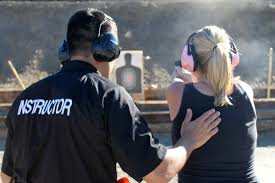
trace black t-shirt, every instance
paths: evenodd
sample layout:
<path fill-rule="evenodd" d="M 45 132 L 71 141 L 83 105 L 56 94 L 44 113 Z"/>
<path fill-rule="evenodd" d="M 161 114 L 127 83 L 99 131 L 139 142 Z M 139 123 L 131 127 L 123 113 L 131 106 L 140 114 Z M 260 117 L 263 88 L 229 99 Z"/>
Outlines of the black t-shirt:
<path fill-rule="evenodd" d="M 172 132 L 172 138 L 174 145 L 181 136 L 180 133 L 182 122 L 188 108 L 192 109 L 193 116 L 192 119 L 196 119 L 206 111 L 212 108 L 214 108 L 221 113 L 220 117 L 222 121 L 219 127 L 219 133 L 214 136 L 203 146 L 193 151 L 183 169 L 179 173 L 178 177 L 179 183 L 259 183 L 255 173 L 254 163 L 255 161 L 255 153 L 257 137 L 256 121 L 257 117 L 254 105 L 252 101 L 239 83 L 234 83 L 234 91 L 229 97 L 229 98 L 233 105 L 229 105 L 216 107 L 214 105 L 215 98 L 212 96 L 208 96 L 200 92 L 195 88 L 193 82 L 185 85 L 184 91 L 182 97 L 182 102 L 178 113 L 173 121 Z"/>
<path fill-rule="evenodd" d="M 145 120 L 129 95 L 123 88 L 102 77 L 92 65 L 81 61 L 67 61 L 59 72 L 32 85 L 23 92 L 14 102 L 8 114 L 6 124 L 8 128 L 8 133 L 2 167 L 2 171 L 13 178 L 18 182 L 49 183 L 73 183 L 77 182 L 86 183 L 107 183 L 116 182 L 116 162 L 118 162 L 124 171 L 138 181 L 158 166 L 166 154 L 167 148 L 160 144 L 152 135 Z"/>

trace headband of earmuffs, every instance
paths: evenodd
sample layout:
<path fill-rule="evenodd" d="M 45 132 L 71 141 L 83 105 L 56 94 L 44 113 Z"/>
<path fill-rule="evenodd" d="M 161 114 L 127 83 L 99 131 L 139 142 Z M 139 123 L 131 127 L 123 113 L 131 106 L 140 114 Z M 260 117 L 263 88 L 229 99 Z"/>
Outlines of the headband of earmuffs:
<path fill-rule="evenodd" d="M 119 42 L 116 36 L 111 32 L 101 33 L 101 29 L 102 25 L 108 21 L 107 19 L 108 19 L 112 21 L 114 20 L 110 18 L 112 17 L 106 17 L 105 15 L 105 18 L 103 22 L 101 23 L 99 27 L 97 39 L 94 42 L 92 48 L 92 52 L 94 57 L 97 61 L 104 62 L 110 62 L 114 60 L 119 57 L 121 50 L 121 46 L 120 48 Z"/>
<path fill-rule="evenodd" d="M 103 62 L 110 62 L 114 60 L 119 57 L 121 50 L 117 36 L 116 36 L 111 32 L 109 32 L 101 33 L 101 26 L 109 20 L 113 21 L 114 20 L 110 17 L 105 15 L 104 19 L 100 24 L 98 30 L 98 35 L 91 48 L 91 51 L 96 61 Z M 61 62 L 62 63 L 70 59 L 70 54 L 67 41 L 65 39 L 62 44 L 60 46 L 58 52 L 58 58 Z"/>

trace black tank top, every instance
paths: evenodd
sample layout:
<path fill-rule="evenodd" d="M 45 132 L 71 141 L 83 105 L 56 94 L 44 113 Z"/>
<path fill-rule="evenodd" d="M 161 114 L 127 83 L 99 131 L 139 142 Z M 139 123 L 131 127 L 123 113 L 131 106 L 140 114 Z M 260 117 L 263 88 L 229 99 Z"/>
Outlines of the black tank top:
<path fill-rule="evenodd" d="M 205 95 L 197 90 L 192 83 L 186 84 L 183 94 L 183 101 L 181 104 L 178 114 L 173 121 L 172 134 L 172 140 L 174 145 L 180 137 L 180 129 L 188 108 L 192 109 L 193 115 L 192 120 L 194 120 L 206 111 L 212 108 L 214 108 L 220 112 L 222 121 L 219 126 L 219 132 L 213 137 L 203 146 L 193 151 L 184 168 L 179 173 L 179 183 L 257 183 L 259 182 L 255 174 L 254 167 L 255 151 L 257 138 L 256 119 L 257 119 L 254 104 L 253 105 L 246 93 L 239 84 L 234 84 L 234 91 L 229 97 L 229 98 L 233 105 L 229 105 L 221 107 L 214 107 L 214 97 Z"/>

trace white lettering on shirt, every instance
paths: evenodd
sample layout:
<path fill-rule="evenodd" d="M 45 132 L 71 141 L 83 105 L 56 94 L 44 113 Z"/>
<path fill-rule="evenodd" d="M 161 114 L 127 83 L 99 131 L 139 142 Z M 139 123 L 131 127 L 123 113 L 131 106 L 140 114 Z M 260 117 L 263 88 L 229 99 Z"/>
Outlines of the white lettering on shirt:
<path fill-rule="evenodd" d="M 20 103 L 18 110 L 17 115 L 20 115 L 22 111 L 23 115 L 24 113 L 24 112 L 26 105 L 28 101 L 29 100 L 23 101 L 25 100 L 21 100 Z"/>
<path fill-rule="evenodd" d="M 46 115 L 44 114 L 51 115 L 57 114 L 61 115 L 65 115 L 70 116 L 71 107 L 73 102 L 72 103 L 72 99 L 65 98 L 61 98 L 59 99 L 46 100 L 42 99 L 31 99 L 21 100 L 18 108 L 17 115 L 29 114 L 33 114 Z"/>
<path fill-rule="evenodd" d="M 27 104 L 24 111 L 25 111 L 25 114 L 28 114 L 32 109 L 31 103 L 32 104 L 33 104 L 33 100 L 30 100 L 26 101 Z"/>
<path fill-rule="evenodd" d="M 72 105 L 72 100 L 70 99 L 65 99 L 65 100 L 62 110 L 61 114 L 63 115 L 65 111 L 66 108 L 67 110 L 67 116 L 71 115 L 70 114 L 70 109 Z"/>

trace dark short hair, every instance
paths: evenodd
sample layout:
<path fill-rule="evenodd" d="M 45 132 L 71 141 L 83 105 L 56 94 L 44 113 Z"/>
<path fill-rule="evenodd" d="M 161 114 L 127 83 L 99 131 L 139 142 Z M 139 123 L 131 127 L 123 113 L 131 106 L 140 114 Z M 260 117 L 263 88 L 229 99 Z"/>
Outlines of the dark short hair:
<path fill-rule="evenodd" d="M 73 55 L 79 51 L 84 51 L 91 50 L 94 42 L 98 35 L 99 28 L 100 24 L 104 21 L 107 16 L 105 13 L 97 9 L 89 8 L 85 8 L 87 9 L 81 9 L 76 11 L 70 18 L 68 23 L 67 32 L 67 36 L 68 48 L 71 55 Z M 101 28 L 101 33 L 109 31 L 112 31 L 112 27 L 115 26 L 115 22 L 111 19 L 108 18 L 106 23 L 103 24 Z"/>

